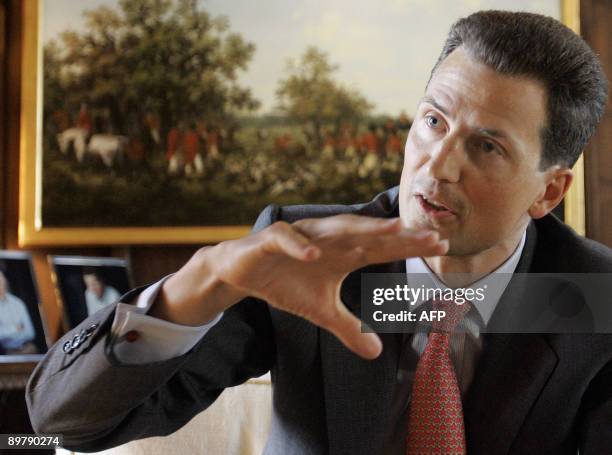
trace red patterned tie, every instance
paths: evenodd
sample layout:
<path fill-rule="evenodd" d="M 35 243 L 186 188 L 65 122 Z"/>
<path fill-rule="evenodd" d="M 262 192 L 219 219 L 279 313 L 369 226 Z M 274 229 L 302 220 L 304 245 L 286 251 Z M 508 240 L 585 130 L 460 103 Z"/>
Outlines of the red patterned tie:
<path fill-rule="evenodd" d="M 413 383 L 409 418 L 406 455 L 466 455 L 465 432 L 461 396 L 456 376 L 450 355 L 450 335 L 469 309 L 470 303 L 459 305 L 451 301 L 433 301 L 434 310 L 446 311 L 446 316 L 440 321 L 433 321 L 427 345 L 418 362 Z"/>

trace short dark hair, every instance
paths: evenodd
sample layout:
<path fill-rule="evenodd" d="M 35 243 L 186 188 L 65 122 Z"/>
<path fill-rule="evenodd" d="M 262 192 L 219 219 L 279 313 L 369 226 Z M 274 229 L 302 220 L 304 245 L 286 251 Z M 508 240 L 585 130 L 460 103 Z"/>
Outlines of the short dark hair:
<path fill-rule="evenodd" d="M 103 283 L 105 281 L 104 280 L 99 271 L 94 267 L 89 266 L 85 266 L 82 270 L 82 275 L 84 276 L 88 275 L 92 275 L 96 277 L 99 281 Z"/>
<path fill-rule="evenodd" d="M 577 160 L 593 134 L 605 110 L 607 99 L 607 80 L 597 56 L 585 41 L 570 29 L 553 18 L 533 13 L 489 10 L 478 12 L 457 21 L 450 29 L 442 51 L 431 73 L 430 80 L 440 63 L 452 52 L 460 46 L 472 57 L 502 74 L 534 78 L 544 84 L 547 90 L 548 103 L 547 110 L 547 122 L 541 133 L 542 153 L 539 168 L 544 169 L 556 163 L 571 167 Z"/>

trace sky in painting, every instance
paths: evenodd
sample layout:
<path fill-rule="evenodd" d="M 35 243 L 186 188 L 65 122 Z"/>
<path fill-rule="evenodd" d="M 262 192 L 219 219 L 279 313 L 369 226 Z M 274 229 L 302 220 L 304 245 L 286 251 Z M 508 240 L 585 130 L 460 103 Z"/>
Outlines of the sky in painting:
<path fill-rule="evenodd" d="M 224 15 L 229 17 L 231 30 L 241 33 L 244 38 L 256 45 L 256 52 L 247 70 L 240 75 L 241 83 L 251 88 L 255 97 L 262 102 L 261 113 L 272 111 L 277 103 L 275 94 L 278 80 L 286 74 L 287 59 L 299 57 L 309 45 L 314 45 L 327 52 L 332 62 L 338 65 L 337 77 L 347 86 L 359 90 L 375 106 L 374 113 L 397 115 L 402 109 L 412 115 L 423 92 L 430 70 L 438 55 L 449 27 L 457 19 L 480 9 L 506 9 L 532 11 L 556 17 L 560 16 L 560 0 L 275 0 L 200 0 L 201 6 L 215 16 Z M 43 44 L 67 28 L 82 29 L 81 11 L 102 5 L 117 6 L 118 0 L 45 0 L 42 27 Z"/>

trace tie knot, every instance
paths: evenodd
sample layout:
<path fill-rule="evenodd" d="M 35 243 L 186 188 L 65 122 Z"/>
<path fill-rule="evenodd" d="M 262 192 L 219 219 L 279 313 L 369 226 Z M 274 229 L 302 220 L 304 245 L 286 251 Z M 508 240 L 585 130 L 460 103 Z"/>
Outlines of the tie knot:
<path fill-rule="evenodd" d="M 467 313 L 470 310 L 471 304 L 467 301 L 461 304 L 456 303 L 453 299 L 444 300 L 433 300 L 433 309 L 437 311 L 443 311 L 445 316 L 438 320 L 434 320 L 432 324 L 432 331 L 437 332 L 445 332 L 452 333 L 456 328 L 459 323 Z"/>

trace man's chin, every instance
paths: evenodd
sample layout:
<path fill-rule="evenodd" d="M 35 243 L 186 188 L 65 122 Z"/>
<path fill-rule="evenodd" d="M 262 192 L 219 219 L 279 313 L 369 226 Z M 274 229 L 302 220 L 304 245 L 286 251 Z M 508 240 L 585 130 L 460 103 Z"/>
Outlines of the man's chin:
<path fill-rule="evenodd" d="M 404 226 L 410 229 L 421 230 L 430 230 L 438 232 L 441 239 L 449 239 L 449 248 L 447 252 L 441 256 L 462 256 L 468 254 L 462 246 L 460 240 L 459 242 L 455 236 L 454 237 L 448 228 L 444 226 L 435 225 L 430 221 L 428 219 L 419 217 L 420 218 L 412 218 L 408 221 L 404 221 Z"/>
<path fill-rule="evenodd" d="M 440 238 L 444 239 L 449 238 L 449 234 L 448 230 L 445 226 L 441 226 L 434 223 L 429 219 L 424 217 L 413 217 L 408 220 L 405 220 L 403 223 L 406 228 L 417 230 L 429 230 L 439 232 Z"/>
<path fill-rule="evenodd" d="M 438 231 L 438 229 L 432 224 L 430 220 L 424 217 L 413 214 L 410 214 L 413 216 L 406 217 L 402 217 L 403 226 L 409 229 L 420 230 L 434 230 Z"/>

